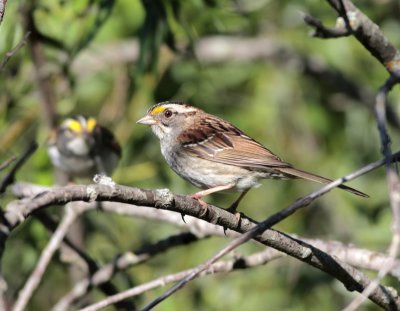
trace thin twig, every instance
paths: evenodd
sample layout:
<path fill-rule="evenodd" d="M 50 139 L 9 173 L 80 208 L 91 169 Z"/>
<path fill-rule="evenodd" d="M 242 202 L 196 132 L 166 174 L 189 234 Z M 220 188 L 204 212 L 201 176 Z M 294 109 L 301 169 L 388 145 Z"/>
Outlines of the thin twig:
<path fill-rule="evenodd" d="M 177 273 L 161 277 L 149 282 L 122 292 L 116 295 L 108 297 L 106 299 L 82 309 L 79 311 L 96 311 L 126 298 L 136 296 L 148 290 L 163 286 L 168 283 L 179 281 L 191 273 L 194 269 L 191 269 L 183 271 Z M 226 273 L 238 269 L 244 269 L 251 268 L 266 264 L 266 263 L 280 257 L 279 253 L 273 252 L 267 248 L 264 251 L 245 257 L 227 261 L 215 263 L 199 276 L 204 276 L 209 274 Z"/>
<path fill-rule="evenodd" d="M 31 142 L 27 148 L 23 153 L 20 158 L 16 161 L 13 167 L 0 182 L 0 194 L 5 192 L 6 188 L 12 183 L 14 182 L 16 173 L 29 158 L 36 150 L 38 146 L 36 142 Z"/>
<path fill-rule="evenodd" d="M 7 0 L 0 0 L 0 25 L 2 21 L 4 16 L 6 6 L 7 2 Z"/>
<path fill-rule="evenodd" d="M 135 206 L 134 208 L 129 204 L 113 202 L 102 202 L 102 207 L 103 211 L 136 218 L 140 218 L 162 223 L 166 223 L 183 228 L 189 231 L 197 237 L 214 236 L 224 237 L 225 235 L 221 227 L 210 223 L 190 216 L 185 216 L 185 222 L 183 222 L 180 214 L 166 210 L 154 209 L 142 206 Z M 326 241 L 315 239 L 308 239 L 301 237 L 290 235 L 335 256 L 353 266 L 378 272 L 388 257 L 384 254 L 378 253 L 363 249 L 358 248 L 352 245 L 347 245 L 337 241 Z M 41 187 L 31 184 L 19 182 L 13 186 L 13 191 L 14 195 L 21 196 L 21 194 L 29 194 L 29 196 L 34 196 L 44 191 L 50 191 L 51 187 Z M 400 280 L 400 262 L 396 261 L 396 264 L 390 272 L 392 276 Z M 88 206 L 86 210 L 94 210 L 97 206 L 97 202 L 91 203 L 84 203 Z M 232 237 L 236 237 L 240 234 L 228 229 L 225 236 Z M 121 257 L 130 256 L 128 253 L 121 255 Z"/>
<path fill-rule="evenodd" d="M 400 52 L 386 37 L 377 25 L 355 6 L 351 0 L 327 0 L 327 1 L 343 21 L 346 27 L 351 28 L 353 35 L 376 59 L 382 63 L 386 69 L 392 76 L 400 73 Z"/>
<path fill-rule="evenodd" d="M 3 162 L 0 166 L 0 172 L 6 168 L 13 162 L 18 158 L 16 156 L 12 156 L 11 158 Z"/>
<path fill-rule="evenodd" d="M 11 230 L 22 222 L 35 211 L 53 204 L 61 205 L 73 201 L 112 201 L 131 204 L 154 207 L 155 204 L 166 209 L 208 220 L 213 223 L 225 226 L 225 222 L 221 220 L 221 216 L 225 217 L 230 220 L 236 217 L 225 210 L 209 208 L 212 211 L 202 217 L 198 215 L 199 210 L 202 210 L 198 201 L 185 196 L 173 195 L 166 189 L 153 190 L 148 190 L 117 185 L 113 187 L 95 184 L 86 186 L 76 185 L 61 187 L 56 187 L 38 194 L 33 198 L 25 199 L 13 202 L 8 205 L 5 212 L 4 217 L 7 221 L 7 227 Z M 383 159 L 371 163 L 340 179 L 334 181 L 321 189 L 332 189 L 345 182 L 370 172 L 380 167 L 385 164 L 385 160 Z M 391 161 L 396 162 L 400 160 L 400 150 L 392 156 Z M 245 215 L 242 220 L 246 219 Z M 241 224 L 243 227 L 243 220 Z"/>
<path fill-rule="evenodd" d="M 314 28 L 314 32 L 311 35 L 314 37 L 326 39 L 329 38 L 338 38 L 342 37 L 349 36 L 353 33 L 352 32 L 342 27 L 329 28 L 324 26 L 322 22 L 315 18 L 310 15 L 305 14 L 303 18 L 304 22 L 310 26 Z"/>
<path fill-rule="evenodd" d="M 349 311 L 356 310 L 379 285 L 379 281 L 391 270 L 398 253 L 400 245 L 400 182 L 396 171 L 392 164 L 392 155 L 390 147 L 390 138 L 386 128 L 387 95 L 394 85 L 400 82 L 400 51 L 386 38 L 377 25 L 364 14 L 353 4 L 351 0 L 327 0 L 330 5 L 335 9 L 339 16 L 344 22 L 346 27 L 369 52 L 384 65 L 390 74 L 389 78 L 381 88 L 377 95 L 375 103 L 375 115 L 380 136 L 382 148 L 382 152 L 385 158 L 389 195 L 393 216 L 393 230 L 392 240 L 389 249 L 389 257 L 387 261 L 380 270 L 377 278 L 368 285 L 357 298 L 352 301 L 344 310 Z M 318 22 L 311 26 L 318 28 Z"/>
<path fill-rule="evenodd" d="M 392 270 L 399 252 L 400 242 L 400 184 L 399 179 L 391 160 L 392 154 L 390 148 L 390 138 L 386 128 L 386 99 L 389 92 L 395 84 L 399 83 L 399 78 L 395 76 L 391 76 L 380 89 L 376 98 L 375 113 L 382 146 L 382 152 L 386 161 L 387 180 L 389 192 L 390 205 L 392 210 L 393 218 L 392 233 L 393 231 L 392 239 L 389 247 L 387 260 L 382 266 L 378 273 L 378 276 L 371 282 L 369 286 L 364 289 L 362 293 L 355 298 L 347 307 L 342 310 L 347 311 L 355 311 L 364 303 L 367 298 L 376 287 L 379 286 L 379 282 Z"/>
<path fill-rule="evenodd" d="M 318 190 L 313 192 L 292 204 L 286 208 L 274 214 L 250 230 L 234 240 L 221 250 L 214 256 L 196 268 L 190 274 L 157 298 L 143 308 L 142 311 L 147 311 L 151 309 L 180 289 L 190 281 L 199 275 L 203 271 L 209 268 L 214 263 L 227 254 L 239 246 L 251 239 L 261 234 L 266 230 L 289 216 L 299 209 L 309 205 L 313 201 L 317 198 L 346 181 L 353 179 L 365 173 L 363 169 L 332 182 Z"/>
<path fill-rule="evenodd" d="M 40 100 L 43 115 L 49 130 L 55 129 L 57 125 L 57 117 L 55 108 L 56 98 L 51 78 L 45 70 L 46 66 L 46 59 L 43 42 L 45 38 L 39 31 L 36 25 L 34 15 L 35 7 L 36 3 L 32 2 L 27 2 L 23 8 L 25 29 L 33 34 L 29 38 L 29 46 L 33 64 L 34 64 L 36 79 L 41 97 L 41 102 Z"/>
<path fill-rule="evenodd" d="M 99 267 L 95 261 L 85 252 L 76 245 L 66 235 L 63 240 L 63 246 L 71 250 L 86 264 L 89 277 L 98 271 Z M 47 211 L 39 211 L 34 213 L 34 217 L 38 219 L 47 229 L 54 233 L 57 229 L 57 223 L 47 214 L 43 212 Z M 113 295 L 119 291 L 111 282 L 111 280 L 107 280 L 97 285 L 98 289 L 100 290 L 107 296 Z M 79 214 L 83 214 L 84 212 L 98 208 L 98 204 L 92 204 L 84 203 L 80 202 L 79 204 L 75 203 L 74 208 L 79 211 Z M 131 310 L 135 309 L 134 303 L 131 301 L 125 301 L 115 306 L 118 308 Z"/>
<path fill-rule="evenodd" d="M 34 211 L 55 204 L 63 204 L 67 202 L 80 200 L 87 201 L 113 201 L 155 207 L 174 211 L 194 216 L 239 232 L 251 232 L 243 237 L 248 238 L 249 234 L 254 234 L 260 227 L 255 228 L 255 223 L 243 215 L 238 225 L 235 215 L 211 205 L 208 206 L 208 213 L 204 214 L 202 206 L 197 201 L 185 196 L 173 195 L 168 190 L 146 190 L 123 186 L 89 185 L 87 186 L 68 186 L 53 189 L 28 200 L 21 200 L 8 205 L 4 217 L 7 222 L 7 227 L 11 229 L 20 223 Z M 273 230 L 269 230 L 254 237 L 257 241 L 281 251 L 328 273 L 343 283 L 350 290 L 362 291 L 371 281 L 363 274 L 348 265 L 333 258 L 327 254 L 303 242 L 291 238 Z M 384 287 L 379 286 L 369 298 L 377 304 L 389 308 L 400 305 L 395 295 Z M 335 181 L 310 196 L 315 198 L 319 195 L 344 182 L 373 170 L 386 162 L 382 160 L 370 164 L 344 178 Z M 308 204 L 311 199 L 307 197 L 291 206 L 286 212 L 293 212 L 299 203 Z M 396 153 L 392 159 L 397 161 L 400 153 Z M 271 220 L 276 221 L 277 217 Z"/>
<path fill-rule="evenodd" d="M 20 42 L 11 50 L 5 54 L 5 56 L 1 62 L 0 63 L 0 72 L 3 72 L 6 65 L 11 58 L 27 43 L 27 40 L 30 35 L 30 34 L 29 30 L 24 36 Z M 1 7 L 1 0 L 0 1 L 0 9 Z M 0 18 L 0 22 L 1 24 L 1 20 Z"/>
<path fill-rule="evenodd" d="M 55 252 L 59 247 L 63 240 L 68 230 L 77 217 L 79 212 L 74 209 L 73 206 L 67 206 L 65 210 L 65 214 L 57 229 L 52 236 L 49 242 L 43 251 L 41 255 L 35 268 L 21 290 L 18 295 L 17 301 L 13 307 L 13 311 L 23 311 L 26 307 L 35 290 L 36 290 L 52 257 Z"/>
<path fill-rule="evenodd" d="M 87 294 L 89 290 L 111 280 L 116 273 L 120 271 L 145 262 L 157 255 L 158 255 L 167 251 L 174 247 L 185 245 L 199 240 L 199 237 L 189 232 L 184 232 L 169 237 L 152 244 L 146 245 L 134 252 L 129 252 L 115 256 L 115 259 L 110 263 L 99 269 L 87 278 L 80 281 L 75 284 L 70 292 L 60 299 L 52 309 L 54 311 L 61 311 L 68 310 L 73 303 Z M 206 238 L 209 236 L 204 236 L 201 238 Z"/>

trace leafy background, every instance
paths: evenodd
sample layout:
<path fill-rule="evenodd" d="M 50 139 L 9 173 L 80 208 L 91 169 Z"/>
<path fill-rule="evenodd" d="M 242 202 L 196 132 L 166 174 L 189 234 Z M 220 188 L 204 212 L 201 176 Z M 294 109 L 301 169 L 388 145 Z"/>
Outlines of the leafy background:
<path fill-rule="evenodd" d="M 0 59 L 20 41 L 26 32 L 24 10 L 33 9 L 35 23 L 40 33 L 51 39 L 43 42 L 45 65 L 42 70 L 50 79 L 55 98 L 56 110 L 60 119 L 75 114 L 93 115 L 114 132 L 123 147 L 123 157 L 113 177 L 117 183 L 146 188 L 168 188 L 179 194 L 193 193 L 196 189 L 175 175 L 166 165 L 160 153 L 158 141 L 148 128 L 134 124 L 153 103 L 173 99 L 181 99 L 232 122 L 296 167 L 330 177 L 339 177 L 381 157 L 380 144 L 373 116 L 367 105 L 387 74 L 383 67 L 351 37 L 337 40 L 313 39 L 302 19 L 303 13 L 310 13 L 329 24 L 335 24 L 335 15 L 326 3 L 314 0 L 298 1 L 246 0 L 175 0 L 171 1 L 93 0 L 86 1 L 14 0 L 7 3 L 6 13 L 0 28 Z M 161 305 L 159 310 L 261 310 L 306 310 L 313 309 L 336 310 L 353 296 L 329 276 L 287 257 L 259 268 L 196 280 Z M 390 240 L 391 215 L 388 203 L 384 171 L 379 170 L 350 183 L 372 197 L 365 201 L 337 189 L 278 225 L 277 229 L 307 237 L 337 240 L 384 252 Z M 53 170 L 46 151 L 46 141 L 49 131 L 43 112 L 43 104 L 29 48 L 26 46 L 14 54 L 0 75 L 0 161 L 19 154 L 31 139 L 36 139 L 41 147 L 19 173 L 18 180 L 47 185 L 54 184 Z M 139 248 L 143 244 L 163 238 L 180 230 L 169 225 L 107 214 L 93 211 L 84 216 L 86 250 L 101 263 L 107 263 L 118 253 Z M 1 267 L 8 284 L 7 298 L 12 301 L 30 273 L 50 235 L 39 223 L 31 220 L 12 234 Z M 166 274 L 195 266 L 209 257 L 227 242 L 224 238 L 210 238 L 192 245 L 175 249 L 146 263 L 118 275 L 114 281 L 121 290 Z M 263 186 L 250 192 L 239 208 L 251 217 L 260 220 L 318 187 L 313 183 L 297 181 L 265 181 Z M 195 52 L 200 42 L 208 37 L 268 40 L 265 50 L 276 49 L 277 53 L 269 57 L 213 60 L 199 57 Z M 68 281 L 68 268 L 58 256 L 52 263 L 29 306 L 29 310 L 47 310 L 71 285 Z M 376 22 L 395 45 L 399 45 L 398 1 L 376 1 L 362 2 L 359 7 Z M 226 208 L 236 198 L 236 194 L 218 194 L 209 198 L 210 202 Z M 250 254 L 262 247 L 251 243 L 238 249 L 237 254 Z M 230 52 L 244 51 L 245 55 L 260 47 L 242 43 Z M 144 294 L 138 301 L 140 305 L 163 292 L 164 288 Z M 331 76 L 318 75 L 308 70 L 308 61 Z M 399 92 L 395 89 L 389 97 L 393 104 L 399 101 Z M 9 193 L 0 199 L 3 207 L 13 198 Z M 355 90 L 361 90 L 365 97 L 361 99 L 351 94 Z M 95 290 L 91 298 L 98 301 L 103 295 Z M 397 147 L 397 135 L 393 129 L 393 150 Z M 50 210 L 58 215 L 58 206 Z"/>

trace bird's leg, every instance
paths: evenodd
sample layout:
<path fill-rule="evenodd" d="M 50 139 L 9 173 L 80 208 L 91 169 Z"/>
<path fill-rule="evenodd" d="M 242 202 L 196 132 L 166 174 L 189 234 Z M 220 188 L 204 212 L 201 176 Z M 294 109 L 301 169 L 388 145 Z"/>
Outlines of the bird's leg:
<path fill-rule="evenodd" d="M 250 189 L 251 188 L 244 190 L 240 195 L 237 200 L 233 202 L 229 208 L 227 210 L 228 212 L 236 214 L 235 215 L 236 220 L 237 218 L 238 226 L 239 226 L 241 218 L 241 216 L 240 212 L 236 212 L 236 210 L 239 204 L 243 198 L 248 192 Z"/>
<path fill-rule="evenodd" d="M 197 192 L 190 196 L 194 199 L 197 200 L 202 207 L 203 211 L 202 215 L 199 216 L 203 216 L 207 211 L 208 209 L 208 204 L 204 201 L 201 198 L 210 194 L 213 193 L 225 190 L 232 188 L 235 184 L 226 184 L 228 185 L 224 185 L 218 186 L 204 190 Z"/>
<path fill-rule="evenodd" d="M 250 189 L 251 188 L 244 190 L 240 195 L 236 201 L 235 200 L 227 210 L 228 211 L 232 213 L 236 213 L 236 210 L 239 204 L 243 198 L 248 192 Z"/>

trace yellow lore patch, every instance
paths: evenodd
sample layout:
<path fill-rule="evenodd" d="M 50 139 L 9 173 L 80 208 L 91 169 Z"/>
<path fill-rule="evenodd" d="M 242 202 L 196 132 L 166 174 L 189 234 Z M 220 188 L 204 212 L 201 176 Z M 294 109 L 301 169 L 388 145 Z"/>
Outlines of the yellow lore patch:
<path fill-rule="evenodd" d="M 67 122 L 67 128 L 72 131 L 77 133 L 82 132 L 82 127 L 79 121 L 73 119 L 69 119 Z"/>
<path fill-rule="evenodd" d="M 97 124 L 97 121 L 93 118 L 89 118 L 87 121 L 87 128 L 88 132 L 92 132 Z"/>
<path fill-rule="evenodd" d="M 162 106 L 158 106 L 154 108 L 150 113 L 152 115 L 156 115 L 160 113 L 161 113 L 166 110 L 166 107 Z"/>

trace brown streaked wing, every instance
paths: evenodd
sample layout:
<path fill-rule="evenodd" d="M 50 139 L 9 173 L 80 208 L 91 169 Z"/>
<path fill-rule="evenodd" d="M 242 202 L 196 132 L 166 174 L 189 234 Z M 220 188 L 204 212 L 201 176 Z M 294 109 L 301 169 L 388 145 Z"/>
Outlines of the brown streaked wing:
<path fill-rule="evenodd" d="M 179 139 L 187 151 L 200 158 L 216 162 L 248 168 L 287 167 L 291 167 L 291 165 L 284 162 L 270 151 L 235 127 L 229 123 L 222 120 L 211 117 L 202 119 L 198 125 L 180 135 Z"/>

